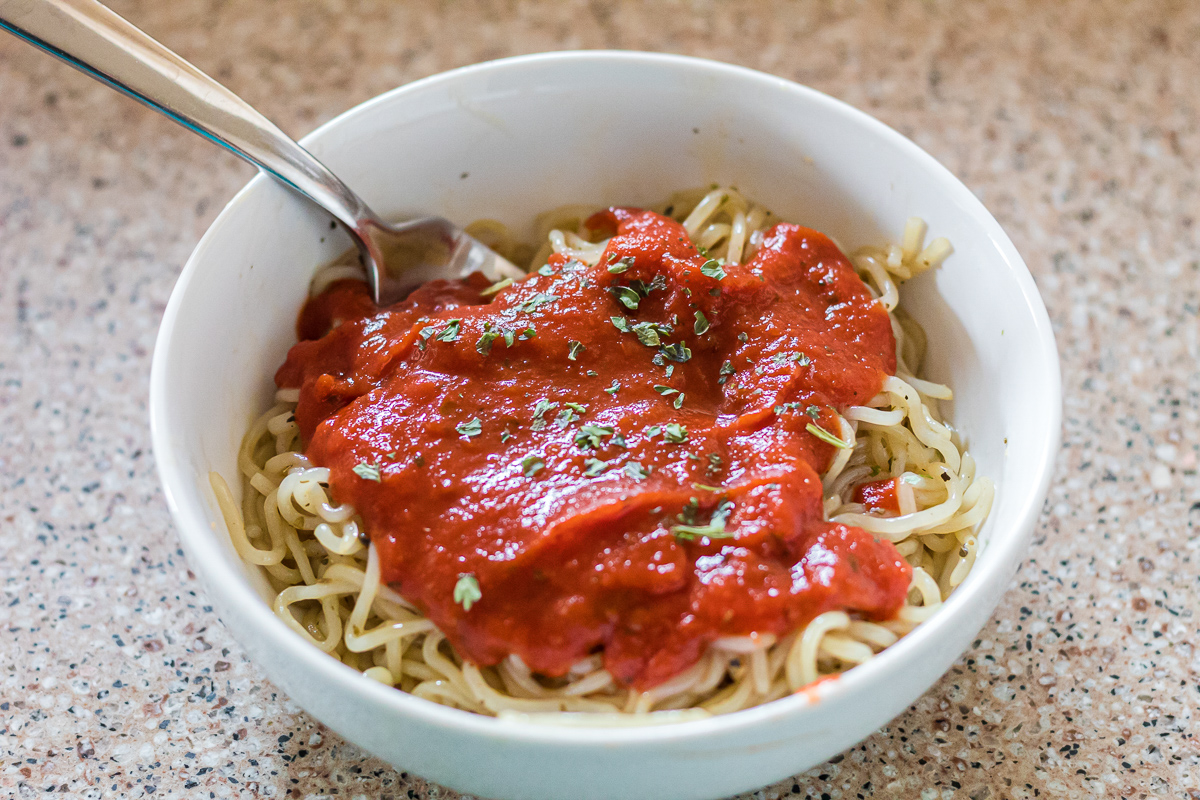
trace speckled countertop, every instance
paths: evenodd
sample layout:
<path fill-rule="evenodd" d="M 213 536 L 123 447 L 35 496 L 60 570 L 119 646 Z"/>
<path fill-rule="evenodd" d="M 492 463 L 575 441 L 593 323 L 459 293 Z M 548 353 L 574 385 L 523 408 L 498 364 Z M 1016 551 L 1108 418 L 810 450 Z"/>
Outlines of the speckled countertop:
<path fill-rule="evenodd" d="M 382 90 L 447 68 L 517 53 L 584 46 L 662 50 L 724 59 L 796 79 L 865 109 L 914 139 L 963 179 L 999 218 L 1028 262 L 1049 308 L 1063 362 L 1066 428 L 1056 478 L 1032 547 L 1011 589 L 973 646 L 925 696 L 885 728 L 828 763 L 754 795 L 835 798 L 1200 798 L 1200 503 L 1200 340 L 1200 4 L 1185 2 L 922 2 L 858 3 L 366 2 L 283 0 L 121 1 L 113 7 L 243 95 L 296 136 Z M 155 332 L 175 278 L 198 237 L 252 170 L 31 48 L 0 38 L 0 750 L 0 796 L 418 798 L 455 796 L 364 755 L 299 710 L 262 677 L 221 625 L 181 555 L 154 471 L 146 417 L 147 381 Z"/>

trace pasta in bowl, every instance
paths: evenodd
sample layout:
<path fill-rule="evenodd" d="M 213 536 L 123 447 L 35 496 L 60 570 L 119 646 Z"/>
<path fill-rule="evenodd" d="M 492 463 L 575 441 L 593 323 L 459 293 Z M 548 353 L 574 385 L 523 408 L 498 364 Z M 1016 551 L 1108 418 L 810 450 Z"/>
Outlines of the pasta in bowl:
<path fill-rule="evenodd" d="M 564 53 L 482 64 L 405 86 L 347 113 L 303 141 L 375 207 L 396 216 L 430 211 L 460 222 L 496 218 L 471 229 L 531 271 L 458 282 L 417 312 L 426 370 L 449 376 L 497 365 L 551 364 L 574 383 L 569 393 L 519 395 L 479 371 L 450 394 L 425 375 L 431 394 L 394 412 L 431 414 L 419 449 L 351 435 L 319 458 L 321 421 L 357 388 L 333 383 L 306 399 L 301 359 L 273 422 L 246 453 L 263 477 L 243 492 L 238 455 L 246 432 L 279 391 L 271 377 L 296 345 L 296 313 L 313 295 L 341 298 L 347 334 L 380 310 L 355 306 L 352 268 L 312 275 L 350 245 L 321 214 L 258 178 L 226 207 L 193 253 L 168 304 L 155 353 L 149 395 L 156 461 L 187 559 L 226 625 L 273 684 L 344 738 L 402 768 L 476 796 L 535 798 L 718 798 L 786 777 L 844 749 L 901 711 L 934 683 L 988 619 L 1024 553 L 1048 484 L 1057 438 L 1060 396 L 1053 336 L 1032 280 L 1002 229 L 963 185 L 906 139 L 846 105 L 781 79 L 711 62 L 641 53 Z M 604 586 L 576 571 L 569 577 L 598 601 L 578 606 L 587 636 L 564 644 L 539 635 L 491 637 L 505 603 L 532 632 L 548 617 L 514 575 L 557 551 L 591 567 L 619 532 L 624 551 Z M 420 513 L 450 508 L 446 496 L 483 483 L 445 481 L 441 458 L 452 451 L 480 461 L 469 475 L 496 480 L 487 521 L 473 512 L 430 530 L 425 583 L 405 585 L 406 518 L 374 523 L 375 494 L 403 478 L 421 489 Z M 652 259 L 617 229 L 679 230 L 710 189 L 658 205 L 669 188 L 716 183 L 746 197 L 743 256 L 730 265 L 729 242 L 703 239 L 738 227 L 738 198 Z M 817 308 L 778 300 L 828 292 L 846 302 L 839 331 L 748 338 L 768 324 L 783 330 Z M 677 603 L 705 575 L 697 624 L 631 618 L 630 586 Z M 794 580 L 845 585 L 848 547 L 870 551 L 850 604 L 792 590 Z M 517 546 L 510 561 L 488 559 L 506 551 L 480 540 L 460 565 L 434 557 L 446 541 L 502 529 Z M 866 354 L 843 362 L 854 380 L 813 382 L 801 397 L 768 404 L 791 381 L 833 375 L 825 348 Z M 828 254 L 829 283 L 787 279 L 816 267 L 783 269 L 802 243 Z M 223 475 L 249 536 L 232 536 L 210 476 Z M 606 240 L 634 259 L 622 273 L 586 253 Z M 932 509 L 917 537 L 875 526 Z M 954 245 L 952 255 L 907 229 L 912 213 Z M 332 316 L 315 313 L 306 348 L 329 338 Z M 298 473 L 277 501 L 298 456 L 330 473 Z M 739 575 L 761 575 L 749 601 L 732 588 Z M 569 685 L 594 707 L 562 712 Z M 544 225 L 531 224 L 541 212 L 581 201 Z M 642 625 L 644 647 L 620 648 L 617 623 L 627 643 Z M 920 470 L 937 462 L 951 469 L 954 481 Z M 899 415 L 910 435 L 883 436 Z M 900 237 L 897 250 L 856 251 Z M 511 506 L 522 503 L 532 518 L 525 528 Z M 590 340 L 566 331 L 581 326 L 604 337 Z M 267 519 L 271 491 L 283 525 Z M 274 609 L 288 588 L 288 621 Z M 381 375 L 356 369 L 364 389 Z M 549 502 L 568 487 L 575 504 Z M 542 382 L 549 368 L 512 383 Z M 960 461 L 940 449 L 948 435 Z M 759 226 L 777 234 L 750 242 Z"/>
<path fill-rule="evenodd" d="M 966 575 L 977 553 L 976 527 L 986 516 L 995 492 L 937 409 L 951 389 L 917 377 L 927 344 L 921 327 L 900 309 L 896 283 L 938 265 L 952 250 L 944 238 L 925 244 L 925 223 L 910 219 L 898 244 L 862 248 L 849 259 L 818 233 L 776 222 L 773 214 L 727 186 L 678 193 L 654 211 L 563 208 L 542 215 L 538 248 L 517 243 L 503 224 L 481 220 L 469 229 L 527 272 L 426 286 L 390 310 L 373 307 L 349 255 L 319 272 L 299 324 L 303 338 L 277 375 L 277 404 L 252 424 L 240 451 L 242 508 L 218 473 L 211 478 L 238 553 L 270 575 L 278 617 L 307 641 L 369 676 L 427 699 L 480 713 L 504 715 L 579 712 L 574 724 L 683 720 L 729 712 L 783 697 L 868 660 L 934 613 Z M 753 495 L 803 491 L 810 474 L 821 478 L 807 514 L 782 514 L 789 500 Z M 343 468 L 342 491 L 367 497 L 366 517 L 333 493 L 331 466 Z M 475 406 L 461 400 L 463 376 L 495 393 Z M 431 399 L 465 420 L 451 429 L 427 409 Z M 587 351 L 620 348 L 625 370 Z M 483 545 L 459 527 L 482 525 L 489 540 Z M 569 321 L 556 330 L 545 312 L 554 309 Z M 855 561 L 879 568 L 864 583 Z M 481 619 L 495 590 L 507 598 Z M 333 379 L 354 384 L 330 400 Z M 434 558 L 419 550 L 441 532 Z M 508 503 L 507 514 L 487 515 L 496 503 Z M 795 308 L 760 316 L 775 303 Z M 716 602 L 729 618 L 713 621 Z M 386 370 L 372 365 L 386 351 Z M 851 326 L 854 336 L 828 337 Z M 316 462 L 303 448 L 316 442 Z"/>

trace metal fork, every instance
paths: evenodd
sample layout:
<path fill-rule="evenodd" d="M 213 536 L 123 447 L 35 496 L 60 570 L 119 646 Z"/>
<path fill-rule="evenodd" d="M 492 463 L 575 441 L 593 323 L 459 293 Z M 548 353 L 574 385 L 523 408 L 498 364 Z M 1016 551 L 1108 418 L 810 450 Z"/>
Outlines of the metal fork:
<path fill-rule="evenodd" d="M 492 278 L 522 274 L 516 267 L 448 221 L 438 217 L 423 217 L 395 225 L 386 223 L 323 164 L 235 94 L 95 0 L 0 0 L 0 26 L 100 81 L 140 101 L 187 128 L 233 152 L 323 208 L 346 227 L 359 250 L 375 301 L 385 305 L 395 301 L 425 279 L 465 275 L 478 269 Z"/>

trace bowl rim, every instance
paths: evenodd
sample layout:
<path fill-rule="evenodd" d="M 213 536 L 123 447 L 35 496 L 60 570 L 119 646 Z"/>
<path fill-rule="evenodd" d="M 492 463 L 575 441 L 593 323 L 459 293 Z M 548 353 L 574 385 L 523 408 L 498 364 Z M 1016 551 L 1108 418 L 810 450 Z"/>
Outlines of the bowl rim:
<path fill-rule="evenodd" d="M 167 362 L 183 300 L 222 224 L 272 179 L 261 172 L 240 189 L 210 225 L 187 260 L 166 305 L 151 364 L 149 412 L 152 442 L 159 477 L 178 535 L 199 562 L 192 565 L 204 578 L 205 592 L 217 590 L 232 607 L 239 608 L 271 646 L 305 662 L 320 678 L 394 715 L 414 717 L 428 725 L 510 742 L 560 746 L 625 745 L 697 741 L 712 735 L 752 729 L 772 720 L 812 712 L 817 704 L 863 692 L 864 687 L 879 686 L 895 662 L 932 646 L 973 603 L 989 602 L 982 598 L 1001 571 L 1006 587 L 1039 515 L 1049 486 L 1061 435 L 1061 377 L 1058 353 L 1049 317 L 1029 270 L 1005 232 L 978 199 L 956 176 L 912 141 L 884 123 L 842 101 L 791 80 L 749 68 L 696 57 L 637 51 L 594 50 L 546 52 L 493 60 L 441 72 L 389 90 L 339 114 L 298 140 L 309 148 L 335 130 L 400 99 L 483 73 L 556 63 L 584 63 L 636 65 L 653 69 L 682 69 L 728 81 L 766 86 L 789 93 L 843 117 L 892 143 L 938 181 L 983 229 L 1017 284 L 1034 327 L 1040 356 L 1040 388 L 1048 434 L 1036 453 L 1034 489 L 1021 501 L 1012 533 L 989 542 L 987 561 L 976 565 L 972 580 L 950 596 L 943 610 L 871 660 L 833 679 L 785 697 L 729 714 L 662 725 L 603 727 L 556 726 L 487 716 L 442 705 L 362 677 L 361 673 L 320 651 L 288 629 L 243 577 L 221 568 L 222 557 L 210 526 L 182 505 L 179 496 L 188 480 L 174 459 L 162 457 L 172 449 L 169 433 Z M 1003 589 L 988 609 L 989 618 Z"/>

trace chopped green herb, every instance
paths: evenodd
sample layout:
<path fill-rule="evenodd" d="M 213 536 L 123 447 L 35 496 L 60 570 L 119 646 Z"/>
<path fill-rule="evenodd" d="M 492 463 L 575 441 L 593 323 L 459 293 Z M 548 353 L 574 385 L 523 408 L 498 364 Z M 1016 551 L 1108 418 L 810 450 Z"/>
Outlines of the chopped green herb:
<path fill-rule="evenodd" d="M 640 296 L 635 290 L 628 287 L 616 286 L 611 289 L 617 300 L 630 310 L 637 310 L 640 302 Z"/>
<path fill-rule="evenodd" d="M 804 367 L 808 366 L 811 362 L 807 355 L 803 354 L 797 354 L 792 357 L 792 361 L 797 362 L 799 366 Z"/>
<path fill-rule="evenodd" d="M 395 461 L 397 457 L 397 452 L 393 451 L 388 453 L 387 452 L 386 457 L 390 460 Z"/>
<path fill-rule="evenodd" d="M 564 405 L 574 411 L 582 415 L 586 413 L 588 409 L 587 405 L 571 402 L 565 402 Z"/>
<path fill-rule="evenodd" d="M 686 524 L 692 524 L 696 522 L 699 511 L 699 501 L 697 497 L 691 497 L 686 505 L 685 504 L 680 513 L 675 518 L 680 522 Z"/>
<path fill-rule="evenodd" d="M 708 454 L 709 466 L 709 471 L 714 472 L 720 469 L 723 463 L 723 460 L 719 454 L 715 453 Z"/>
<path fill-rule="evenodd" d="M 723 487 L 718 486 L 714 486 L 698 483 L 691 483 L 692 488 L 718 493 L 726 491 Z"/>
<path fill-rule="evenodd" d="M 830 433 L 823 428 L 813 423 L 809 423 L 805 426 L 807 431 L 821 440 L 836 447 L 843 449 L 852 449 L 854 445 L 844 441 Z"/>
<path fill-rule="evenodd" d="M 540 430 L 545 427 L 546 423 L 544 415 L 558 406 L 558 403 L 549 401 L 545 399 L 540 399 L 535 406 L 533 414 L 533 419 L 532 430 Z"/>
<path fill-rule="evenodd" d="M 427 341 L 436 331 L 436 326 L 426 326 L 419 331 L 420 341 L 418 341 L 418 346 L 422 351 L 425 350 Z"/>
<path fill-rule="evenodd" d="M 620 332 L 630 332 L 630 327 L 627 320 L 623 317 L 619 316 L 613 316 L 609 318 L 611 322 Z"/>
<path fill-rule="evenodd" d="M 514 280 L 511 278 L 505 278 L 492 284 L 480 292 L 480 296 L 490 296 L 495 294 L 512 285 Z"/>
<path fill-rule="evenodd" d="M 814 419 L 818 419 L 820 415 L 820 408 L 814 405 L 811 405 L 806 408 L 805 413 L 809 416 Z"/>
<path fill-rule="evenodd" d="M 709 331 L 710 325 L 706 317 L 700 310 L 695 312 L 695 320 L 694 330 L 696 335 L 701 335 Z"/>
<path fill-rule="evenodd" d="M 362 479 L 377 482 L 381 482 L 381 477 L 380 466 L 377 464 L 369 464 L 365 462 L 361 462 L 353 467 L 352 471 Z"/>
<path fill-rule="evenodd" d="M 678 393 L 678 390 L 664 385 L 655 385 L 653 389 L 661 395 L 668 396 Z"/>
<path fill-rule="evenodd" d="M 700 270 L 703 275 L 720 280 L 726 277 L 726 273 L 723 268 L 721 263 L 715 259 L 710 259 L 701 266 Z"/>
<path fill-rule="evenodd" d="M 696 248 L 700 255 L 707 257 L 709 253 L 708 249 L 700 245 L 696 245 Z"/>
<path fill-rule="evenodd" d="M 686 541 L 693 541 L 699 538 L 731 538 L 736 534 L 726 531 L 726 524 L 734 506 L 733 502 L 728 500 L 722 500 L 711 514 L 709 524 L 705 526 L 699 526 L 692 524 L 684 524 L 671 527 L 672 534 L 678 539 Z"/>
<path fill-rule="evenodd" d="M 623 468 L 624 474 L 632 480 L 641 481 L 646 479 L 650 471 L 639 462 L 632 461 L 625 464 Z"/>
<path fill-rule="evenodd" d="M 529 313 L 534 312 L 542 306 L 553 302 L 560 298 L 552 294 L 542 293 L 539 292 L 521 303 L 517 308 L 518 311 Z"/>
<path fill-rule="evenodd" d="M 607 270 L 611 273 L 619 274 L 626 271 L 633 266 L 635 262 L 633 257 L 627 256 L 613 263 L 608 263 Z"/>
<path fill-rule="evenodd" d="M 482 424 L 480 418 L 476 418 L 456 426 L 456 430 L 461 434 L 469 438 L 479 435 L 482 429 Z"/>
<path fill-rule="evenodd" d="M 591 370 L 587 370 L 585 374 L 589 377 L 597 377 L 598 375 L 597 371 Z"/>
<path fill-rule="evenodd" d="M 541 266 L 538 270 L 538 274 L 544 276 L 552 276 L 555 274 L 553 268 L 548 264 L 546 264 Z"/>
<path fill-rule="evenodd" d="M 501 432 L 500 441 L 503 443 L 508 441 L 514 435 L 506 430 Z"/>
<path fill-rule="evenodd" d="M 541 457 L 530 455 L 521 460 L 522 473 L 527 477 L 532 477 L 538 472 L 544 468 L 545 464 Z"/>
<path fill-rule="evenodd" d="M 681 341 L 673 344 L 664 346 L 661 352 L 669 359 L 680 363 L 685 362 L 691 358 L 692 352 L 687 346 L 685 342 Z"/>
<path fill-rule="evenodd" d="M 476 351 L 485 356 L 489 354 L 492 348 L 493 342 L 499 334 L 491 331 L 485 331 L 476 342 Z"/>
<path fill-rule="evenodd" d="M 633 330 L 642 344 L 651 347 L 657 347 L 661 345 L 661 336 L 670 334 L 673 330 L 671 326 L 663 323 L 643 322 L 631 326 Z"/>
<path fill-rule="evenodd" d="M 682 407 L 685 397 L 685 393 L 679 393 L 674 402 L 673 405 L 675 409 L 679 409 Z"/>
<path fill-rule="evenodd" d="M 748 335 L 745 331 L 738 333 L 738 341 L 744 343 L 748 341 Z"/>
<path fill-rule="evenodd" d="M 469 573 L 460 574 L 453 592 L 453 600 L 462 606 L 464 611 L 468 611 L 482 596 L 478 581 L 474 575 Z"/>
<path fill-rule="evenodd" d="M 614 379 L 611 386 L 605 389 L 604 391 L 609 394 L 614 396 L 621 387 L 621 385 L 618 381 Z"/>
<path fill-rule="evenodd" d="M 726 360 L 720 369 L 718 384 L 723 386 L 731 375 L 736 374 L 731 362 L 732 361 Z"/>
<path fill-rule="evenodd" d="M 668 423 L 664 429 L 664 440 L 668 443 L 683 443 L 688 440 L 688 436 L 686 427 L 677 423 Z"/>
<path fill-rule="evenodd" d="M 646 433 L 646 437 L 651 439 L 658 435 L 662 433 L 662 429 L 659 425 L 654 425 L 647 428 Z"/>
<path fill-rule="evenodd" d="M 600 448 L 603 444 L 603 437 L 612 436 L 614 432 L 614 428 L 607 426 L 601 426 L 589 424 L 584 424 L 576 434 L 574 438 L 574 442 L 577 446 L 582 447 L 590 446 L 595 449 Z"/>
<path fill-rule="evenodd" d="M 667 365 L 665 373 L 667 380 L 671 378 L 675 369 L 675 365 L 671 364 Z"/>
<path fill-rule="evenodd" d="M 514 343 L 515 339 L 515 332 L 510 330 L 505 330 L 502 335 L 505 342 L 506 347 L 512 347 Z"/>
<path fill-rule="evenodd" d="M 568 359 L 573 361 L 577 359 L 578 354 L 587 348 L 581 342 L 573 340 L 569 342 L 569 348 Z"/>
<path fill-rule="evenodd" d="M 790 402 L 774 406 L 774 414 L 780 415 L 789 410 L 798 410 L 802 404 L 798 402 Z"/>
<path fill-rule="evenodd" d="M 590 458 L 585 461 L 585 476 L 590 477 L 594 477 L 598 476 L 604 472 L 610 467 L 609 462 L 593 458 Z"/>
<path fill-rule="evenodd" d="M 627 443 L 622 433 L 619 430 L 614 432 L 609 442 L 609 444 L 623 448 L 627 448 Z"/>
<path fill-rule="evenodd" d="M 579 418 L 579 413 L 571 406 L 560 411 L 555 421 L 556 426 L 565 430 L 566 427 Z M 572 406 L 576 404 L 566 404 Z"/>
<path fill-rule="evenodd" d="M 536 331 L 534 327 L 530 326 L 521 332 L 520 339 L 523 340 L 528 340 L 534 338 L 536 334 Z"/>
<path fill-rule="evenodd" d="M 446 327 L 435 337 L 438 340 L 446 342 L 453 342 L 457 340 L 459 335 L 461 322 L 461 319 L 450 319 Z"/>

